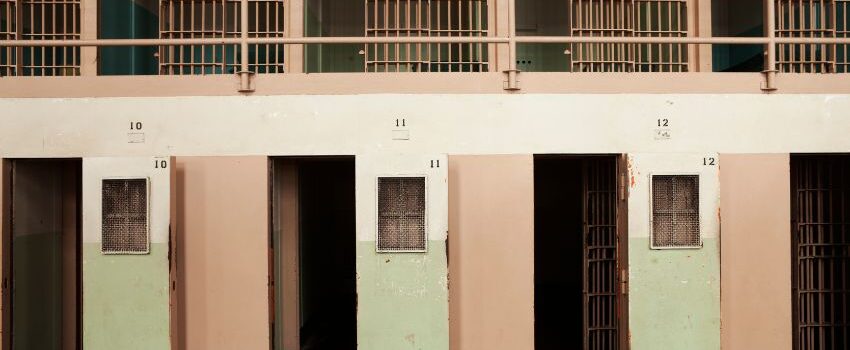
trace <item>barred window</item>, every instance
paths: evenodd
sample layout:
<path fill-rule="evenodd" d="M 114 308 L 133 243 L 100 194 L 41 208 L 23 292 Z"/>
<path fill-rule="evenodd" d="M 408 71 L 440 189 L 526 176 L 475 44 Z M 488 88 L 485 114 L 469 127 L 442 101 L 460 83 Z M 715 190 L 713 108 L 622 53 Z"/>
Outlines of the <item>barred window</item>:
<path fill-rule="evenodd" d="M 102 182 L 102 242 L 101 246 L 103 254 L 144 254 L 149 252 L 148 205 L 148 186 L 147 179 L 109 179 Z"/>
<path fill-rule="evenodd" d="M 847 38 L 850 32 L 848 28 L 850 5 L 850 0 L 776 0 L 776 37 L 834 38 Z M 777 44 L 777 68 L 780 72 L 803 73 L 847 73 L 850 66 L 850 59 L 848 59 L 848 45 L 832 44 Z"/>
<path fill-rule="evenodd" d="M 571 22 L 571 35 L 581 37 L 687 37 L 688 0 L 570 0 Z M 580 72 L 688 72 L 688 46 L 684 44 L 633 44 L 601 43 L 577 43 L 570 46 L 571 71 Z"/>
<path fill-rule="evenodd" d="M 651 204 L 652 210 L 652 248 L 697 248 L 702 246 L 700 231 L 699 200 L 699 175 L 652 175 L 652 192 Z"/>
<path fill-rule="evenodd" d="M 366 0 L 366 37 L 487 37 L 487 0 Z M 463 44 L 366 44 L 365 49 L 367 72 L 483 72 L 488 70 L 487 45 L 480 43 L 467 43 Z"/>
<path fill-rule="evenodd" d="M 241 6 L 239 0 L 162 0 L 160 12 L 160 38 L 167 39 L 208 38 L 237 38 L 241 36 Z M 171 75 L 196 74 L 231 74 L 240 71 L 241 57 L 241 45 L 198 45 L 164 46 L 159 48 L 160 74 Z M 249 0 L 249 37 L 284 37 L 285 0 Z M 248 47 L 249 70 L 256 73 L 284 73 L 284 46 L 277 44 L 253 44 Z"/>
<path fill-rule="evenodd" d="M 426 250 L 426 194 L 425 177 L 378 177 L 377 232 L 377 251 L 382 252 L 421 252 Z"/>
<path fill-rule="evenodd" d="M 80 40 L 80 0 L 0 0 L 0 40 Z M 71 76 L 80 74 L 80 47 L 37 47 L 29 46 L 27 47 L 0 47 L 0 76 Z"/>

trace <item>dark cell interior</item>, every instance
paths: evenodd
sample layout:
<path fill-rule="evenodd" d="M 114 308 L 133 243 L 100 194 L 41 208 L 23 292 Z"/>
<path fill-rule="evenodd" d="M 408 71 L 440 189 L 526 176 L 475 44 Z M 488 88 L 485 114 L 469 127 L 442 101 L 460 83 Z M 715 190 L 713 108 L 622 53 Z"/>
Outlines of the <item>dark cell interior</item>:
<path fill-rule="evenodd" d="M 583 200 L 582 163 L 581 159 L 557 158 L 535 158 L 534 170 L 535 222 L 534 252 L 535 304 L 535 350 L 577 349 L 581 348 L 583 332 L 582 265 Z"/>
<path fill-rule="evenodd" d="M 12 349 L 58 349 L 79 348 L 80 300 L 80 271 L 79 266 L 81 210 L 81 162 L 77 160 L 15 160 L 12 164 L 11 194 L 12 199 L 11 212 L 11 339 Z"/>
<path fill-rule="evenodd" d="M 356 320 L 355 211 L 354 159 L 329 160 L 306 160 L 299 163 L 300 256 L 301 278 L 301 349 L 306 350 L 356 350 Z"/>

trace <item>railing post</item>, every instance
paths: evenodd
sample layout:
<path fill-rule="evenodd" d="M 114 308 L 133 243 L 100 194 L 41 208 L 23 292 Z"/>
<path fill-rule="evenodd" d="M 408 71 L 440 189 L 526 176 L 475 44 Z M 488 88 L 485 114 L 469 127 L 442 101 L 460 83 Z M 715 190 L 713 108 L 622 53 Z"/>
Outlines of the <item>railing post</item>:
<path fill-rule="evenodd" d="M 289 38 L 300 38 L 304 36 L 304 20 L 305 0 L 288 0 L 285 4 L 285 10 L 286 14 L 285 21 L 285 35 Z M 304 65 L 304 50 L 305 46 L 301 44 L 284 45 L 285 55 L 285 73 L 301 73 L 305 72 Z"/>
<path fill-rule="evenodd" d="M 510 91 L 520 90 L 517 78 L 519 71 L 517 68 L 516 25 L 516 0 L 508 0 L 508 36 L 509 40 L 508 69 L 503 72 L 507 74 L 507 80 L 504 84 L 504 89 Z"/>
<path fill-rule="evenodd" d="M 765 79 L 762 86 L 762 90 L 766 92 L 771 92 L 777 90 L 775 83 L 775 79 L 777 71 L 776 66 L 776 44 L 775 40 L 776 26 L 775 21 L 776 17 L 775 8 L 775 0 L 764 0 L 765 16 L 765 31 L 766 36 L 769 40 L 766 46 L 765 61 L 765 66 L 763 72 Z"/>
<path fill-rule="evenodd" d="M 98 0 L 80 0 L 80 39 L 87 40 L 98 39 Z M 98 74 L 98 47 L 93 46 L 91 47 L 80 47 L 80 75 L 85 76 L 94 76 Z"/>
<path fill-rule="evenodd" d="M 249 0 L 240 0 L 240 22 L 241 44 L 240 71 L 238 72 L 240 79 L 240 85 L 239 92 L 248 93 L 253 92 L 254 88 L 251 83 L 251 77 L 253 74 L 249 69 L 249 46 L 248 41 L 249 35 Z"/>

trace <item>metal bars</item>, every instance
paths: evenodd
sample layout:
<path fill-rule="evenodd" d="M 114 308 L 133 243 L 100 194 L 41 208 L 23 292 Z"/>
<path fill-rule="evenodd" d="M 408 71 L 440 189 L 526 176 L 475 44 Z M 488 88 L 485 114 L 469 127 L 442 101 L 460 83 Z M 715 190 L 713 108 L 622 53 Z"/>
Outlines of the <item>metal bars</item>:
<path fill-rule="evenodd" d="M 615 350 L 619 349 L 618 309 L 618 272 L 617 261 L 618 257 L 617 198 L 617 168 L 616 159 L 609 157 L 590 159 L 583 163 L 584 213 L 583 252 L 584 276 L 583 280 L 584 300 L 584 350 Z"/>
<path fill-rule="evenodd" d="M 794 290 L 794 303 L 795 350 L 829 350 L 850 348 L 850 156 L 801 156 L 792 158 L 792 203 L 794 224 L 792 228 L 792 282 Z"/>
<path fill-rule="evenodd" d="M 365 0 L 366 37 L 486 37 L 488 12 L 486 0 Z M 382 44 L 366 44 L 364 50 L 366 57 L 366 72 L 483 72 L 488 71 L 487 45 L 480 43 L 444 43 L 418 44 L 384 43 Z"/>
<path fill-rule="evenodd" d="M 241 34 L 241 8 L 239 0 L 162 0 L 160 11 L 160 39 L 229 38 L 239 38 Z M 171 75 L 200 74 L 231 74 L 241 71 L 242 50 L 239 44 L 221 45 L 191 45 L 161 46 L 159 50 L 160 74 Z M 284 37 L 285 0 L 249 0 L 248 20 L 249 28 L 249 38 Z M 282 44 L 250 44 L 248 52 L 249 70 L 256 73 L 284 73 L 284 49 Z"/>
<path fill-rule="evenodd" d="M 850 10 L 850 1 L 846 0 L 776 0 L 776 37 L 812 38 L 848 38 L 848 10 Z M 777 49 L 777 68 L 780 72 L 803 73 L 848 73 L 848 45 L 824 44 L 778 44 Z"/>
<path fill-rule="evenodd" d="M 571 35 L 581 37 L 687 37 L 687 0 L 570 0 Z M 688 70 L 687 44 L 576 43 L 571 45 L 571 70 L 581 72 L 684 72 Z"/>
<path fill-rule="evenodd" d="M 80 40 L 80 0 L 0 0 L 0 40 Z M 0 76 L 64 76 L 80 74 L 80 47 L 68 46 L 42 47 L 26 46 L 28 47 L 0 47 Z"/>

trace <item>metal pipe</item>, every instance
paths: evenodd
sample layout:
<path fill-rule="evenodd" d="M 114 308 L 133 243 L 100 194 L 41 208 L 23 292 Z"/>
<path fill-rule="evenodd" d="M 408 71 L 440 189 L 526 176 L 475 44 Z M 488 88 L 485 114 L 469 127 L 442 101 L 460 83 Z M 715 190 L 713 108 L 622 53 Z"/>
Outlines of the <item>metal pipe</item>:
<path fill-rule="evenodd" d="M 252 74 L 249 70 L 249 45 L 248 41 L 249 37 L 249 0 L 240 0 L 240 14 L 241 16 L 240 21 L 241 41 L 240 39 L 241 48 L 240 69 L 239 73 L 240 79 L 240 92 L 249 92 L 253 91 L 250 80 Z"/>
<path fill-rule="evenodd" d="M 517 68 L 517 48 L 516 25 L 516 0 L 508 0 L 508 22 L 509 24 L 508 29 L 509 61 L 507 73 L 508 77 L 506 90 L 519 90 L 517 76 L 519 72 Z"/>
<path fill-rule="evenodd" d="M 445 43 L 449 44 L 472 43 L 510 44 L 512 40 L 516 43 L 607 43 L 656 44 L 660 43 L 681 44 L 732 44 L 736 45 L 753 44 L 821 44 L 846 45 L 850 43 L 850 37 L 840 38 L 777 37 L 772 39 L 759 37 L 579 37 L 557 36 L 523 36 L 512 39 L 506 37 L 315 37 L 293 38 L 277 37 L 255 38 L 210 38 L 178 39 L 101 39 L 79 40 L 0 40 L 0 47 L 39 47 L 62 46 L 74 47 L 117 46 L 169 46 L 192 45 L 225 45 L 244 44 L 270 44 L 376 44 L 391 43 L 412 44 Z"/>
<path fill-rule="evenodd" d="M 765 76 L 765 85 L 762 90 L 768 91 L 772 91 L 776 90 L 775 84 L 776 68 L 776 45 L 778 41 L 775 36 L 776 32 L 776 12 L 774 0 L 764 0 L 765 12 L 765 32 L 767 41 L 766 46 L 767 51 L 766 56 L 765 68 L 764 72 Z M 814 39 L 812 38 L 786 38 L 789 39 Z M 809 43 L 810 41 L 807 40 L 803 42 Z M 786 43 L 783 39 L 782 43 Z"/>

